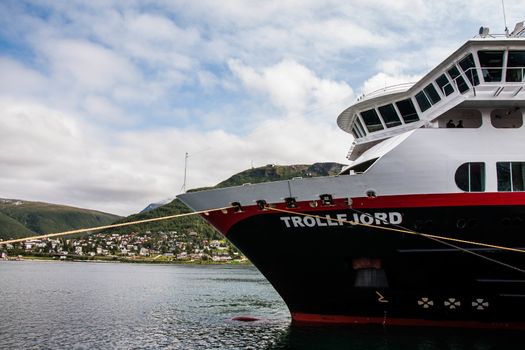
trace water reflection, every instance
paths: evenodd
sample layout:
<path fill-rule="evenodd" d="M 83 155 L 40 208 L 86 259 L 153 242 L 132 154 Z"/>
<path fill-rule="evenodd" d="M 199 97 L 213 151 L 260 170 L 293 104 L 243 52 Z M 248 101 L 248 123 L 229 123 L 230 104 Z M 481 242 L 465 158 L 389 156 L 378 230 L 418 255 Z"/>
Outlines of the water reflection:
<path fill-rule="evenodd" d="M 68 263 L 0 262 L 0 307 L 2 318 L 0 325 L 0 349 L 259 349 L 273 350 L 282 349 L 355 349 L 378 350 L 388 349 L 449 350 L 465 350 L 522 349 L 522 333 L 425 329 L 421 328 L 407 328 L 308 326 L 292 326 L 288 310 L 275 291 L 256 269 L 249 267 L 180 266 Z M 239 322 L 232 319 L 241 315 L 259 318 L 254 322 Z"/>

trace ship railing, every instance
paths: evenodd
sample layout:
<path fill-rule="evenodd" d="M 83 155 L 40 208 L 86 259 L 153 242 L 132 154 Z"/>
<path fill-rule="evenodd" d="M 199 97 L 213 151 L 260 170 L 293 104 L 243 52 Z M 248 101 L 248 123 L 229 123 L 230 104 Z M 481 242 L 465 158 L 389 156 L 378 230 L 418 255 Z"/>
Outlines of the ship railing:
<path fill-rule="evenodd" d="M 400 92 L 404 92 L 414 85 L 416 83 L 414 82 L 408 82 L 410 83 L 405 83 L 397 84 L 385 87 L 366 94 L 363 94 L 357 98 L 358 102 L 375 97 L 393 93 Z"/>
<path fill-rule="evenodd" d="M 517 32 L 507 33 L 495 33 L 479 34 L 474 36 L 474 38 L 488 39 L 495 38 L 518 38 L 525 37 L 525 28 Z"/>
<path fill-rule="evenodd" d="M 458 76 L 452 79 L 452 81 L 444 85 L 440 89 L 443 95 L 444 96 L 448 96 L 452 94 L 461 94 L 471 89 L 467 84 L 463 76 L 464 75 L 459 74 Z M 465 73 L 470 81 L 474 83 L 474 76 L 476 76 L 471 69 L 475 67 L 473 67 L 468 69 Z M 474 95 L 475 93 L 475 84 L 471 84 L 474 88 Z"/>
<path fill-rule="evenodd" d="M 525 82 L 525 67 L 480 67 L 484 83 L 520 83 Z M 462 75 L 460 74 L 451 81 L 440 88 L 443 95 L 446 96 L 451 95 L 450 88 L 455 92 L 463 93 L 470 89 Z M 478 75 L 478 67 L 472 67 L 464 71 L 464 72 L 472 87 L 474 95 L 476 95 L 476 87 L 481 82 Z"/>
<path fill-rule="evenodd" d="M 525 37 L 525 21 L 521 21 L 516 23 L 514 28 L 510 34 L 508 30 L 509 29 L 505 28 L 505 33 L 491 34 L 488 27 L 483 26 L 479 29 L 479 33 L 474 38 L 484 38 L 482 39 L 491 38 L 499 38 L 503 37 L 508 38 Z"/>
<path fill-rule="evenodd" d="M 505 67 L 480 67 L 484 82 L 508 82 L 512 83 L 517 82 L 524 82 L 525 67 Z"/>
<path fill-rule="evenodd" d="M 523 34 L 523 32 L 515 35 L 510 36 L 512 35 L 504 33 L 500 33 L 494 34 L 496 33 L 484 34 L 479 34 L 474 36 L 474 38 L 490 39 L 491 38 L 502 38 L 519 37 L 523 37 L 524 32 Z"/>

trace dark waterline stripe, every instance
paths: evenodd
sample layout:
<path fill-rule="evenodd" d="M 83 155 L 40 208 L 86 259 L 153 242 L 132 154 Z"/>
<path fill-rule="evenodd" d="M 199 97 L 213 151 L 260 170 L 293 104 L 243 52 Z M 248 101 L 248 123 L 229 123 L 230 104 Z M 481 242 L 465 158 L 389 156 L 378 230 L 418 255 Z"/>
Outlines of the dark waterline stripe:
<path fill-rule="evenodd" d="M 525 322 L 508 322 L 503 323 L 495 322 L 464 321 L 444 320 L 407 319 L 403 318 L 373 317 L 330 315 L 312 314 L 292 312 L 292 320 L 296 323 L 316 323 L 329 324 L 352 325 L 357 325 L 374 324 L 386 326 L 419 326 L 430 327 L 453 328 L 491 329 L 525 329 Z"/>

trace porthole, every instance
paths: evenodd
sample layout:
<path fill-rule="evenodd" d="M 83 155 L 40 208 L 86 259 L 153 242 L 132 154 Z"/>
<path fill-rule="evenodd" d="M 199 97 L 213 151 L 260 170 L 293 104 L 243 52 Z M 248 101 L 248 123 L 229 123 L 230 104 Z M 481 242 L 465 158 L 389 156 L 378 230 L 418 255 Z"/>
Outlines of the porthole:
<path fill-rule="evenodd" d="M 470 163 L 465 163 L 459 166 L 455 174 L 455 182 L 458 188 L 466 192 L 483 192 L 485 189 L 485 163 L 481 162 L 472 162 Z"/>
<path fill-rule="evenodd" d="M 289 208 L 295 208 L 297 207 L 297 203 L 295 198 L 293 197 L 288 197 L 286 198 L 285 199 L 286 207 Z"/>
<path fill-rule="evenodd" d="M 368 198 L 376 198 L 377 196 L 377 194 L 375 190 L 370 190 L 366 191 L 366 194 Z"/>
<path fill-rule="evenodd" d="M 261 210 L 265 210 L 267 204 L 265 200 L 257 200 L 256 202 L 259 209 Z"/>

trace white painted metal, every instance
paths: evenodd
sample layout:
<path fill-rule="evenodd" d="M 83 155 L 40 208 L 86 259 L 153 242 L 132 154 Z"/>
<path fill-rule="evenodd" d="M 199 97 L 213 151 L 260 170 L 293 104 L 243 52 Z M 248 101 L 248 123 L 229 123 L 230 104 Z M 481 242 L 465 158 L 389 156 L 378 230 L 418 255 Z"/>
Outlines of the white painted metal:
<path fill-rule="evenodd" d="M 517 37 L 500 38 L 484 37 L 469 40 L 459 49 L 451 55 L 411 87 L 401 92 L 397 89 L 392 90 L 386 89 L 384 94 L 367 96 L 360 97 L 356 104 L 351 106 L 341 113 L 337 119 L 338 126 L 345 131 L 351 133 L 356 115 L 363 111 L 405 99 L 412 98 L 419 115 L 420 121 L 415 123 L 404 124 L 400 126 L 370 133 L 366 136 L 356 140 L 357 145 L 390 137 L 395 134 L 418 128 L 430 122 L 441 115 L 443 111 L 448 110 L 467 100 L 477 100 L 491 98 L 498 100 L 507 100 L 512 103 L 521 98 L 523 82 L 484 82 L 482 72 L 476 54 L 478 50 L 525 50 L 525 38 Z M 427 85 L 434 82 L 440 75 L 445 74 L 452 65 L 457 66 L 470 89 L 466 92 L 460 93 L 456 87 L 454 93 L 448 96 L 439 91 L 441 100 L 428 110 L 424 112 L 420 111 L 413 97 Z M 471 52 L 476 62 L 476 71 L 481 83 L 477 86 L 471 85 L 465 74 L 457 64 L 463 58 Z M 494 93 L 502 86 L 503 90 L 495 97 Z"/>

